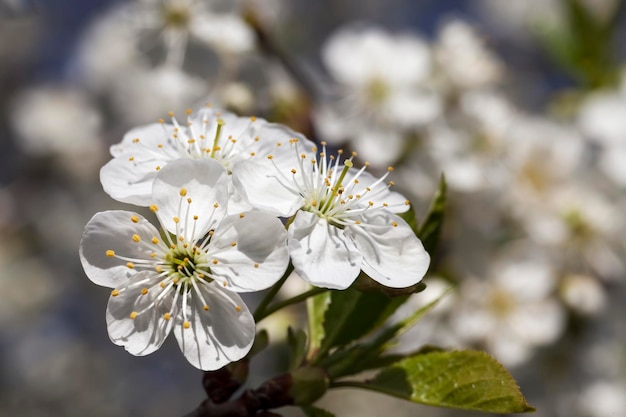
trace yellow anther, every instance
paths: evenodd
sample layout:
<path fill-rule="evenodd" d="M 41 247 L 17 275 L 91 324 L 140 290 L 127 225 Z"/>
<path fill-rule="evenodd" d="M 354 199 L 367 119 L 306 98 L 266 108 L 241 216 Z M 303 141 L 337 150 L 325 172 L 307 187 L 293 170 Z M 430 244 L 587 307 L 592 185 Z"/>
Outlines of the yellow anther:
<path fill-rule="evenodd" d="M 338 155 L 342 155 L 344 153 L 343 149 L 339 149 L 337 152 Z"/>
<path fill-rule="evenodd" d="M 271 154 L 266 157 L 271 160 L 272 158 L 273 160 L 273 154 L 272 156 Z"/>
<path fill-rule="evenodd" d="M 150 257 L 154 258 L 158 255 L 154 252 L 152 252 L 150 255 Z"/>
<path fill-rule="evenodd" d="M 106 256 L 109 257 L 113 257 L 115 256 L 115 252 L 112 250 L 107 250 L 106 252 Z"/>
<path fill-rule="evenodd" d="M 192 113 L 191 109 L 187 108 L 189 109 L 186 109 L 186 114 L 189 115 Z"/>
<path fill-rule="evenodd" d="M 153 244 L 157 244 L 159 243 L 159 239 L 157 237 L 153 237 L 151 241 L 152 241 Z"/>
<path fill-rule="evenodd" d="M 357 220 L 356 222 L 355 220 L 355 224 L 357 225 L 360 225 L 361 223 L 361 222 Z"/>
<path fill-rule="evenodd" d="M 208 232 L 209 236 L 213 236 L 214 234 L 214 230 L 211 230 Z"/>
<path fill-rule="evenodd" d="M 318 202 L 316 201 L 312 201 L 311 204 L 314 208 L 315 207 L 318 205 Z"/>
<path fill-rule="evenodd" d="M 156 166 L 155 169 L 156 171 L 160 171 L 161 167 L 160 166 Z"/>
<path fill-rule="evenodd" d="M 307 155 L 303 153 L 300 155 L 302 159 L 306 159 Z"/>
<path fill-rule="evenodd" d="M 148 293 L 148 289 L 146 288 L 142 288 L 141 293 L 142 295 L 146 295 Z"/>
<path fill-rule="evenodd" d="M 394 167 L 390 166 L 387 168 L 388 172 L 392 172 L 394 169 Z"/>
<path fill-rule="evenodd" d="M 183 237 L 182 235 L 178 237 L 179 241 L 183 242 L 184 240 L 184 235 Z"/>
<path fill-rule="evenodd" d="M 138 313 L 139 312 L 133 311 L 132 311 L 129 316 L 131 319 L 135 319 L 137 317 Z"/>
<path fill-rule="evenodd" d="M 158 206 L 153 204 L 149 206 L 149 208 L 151 212 L 155 212 L 158 211 Z"/>
<path fill-rule="evenodd" d="M 115 297 L 119 295 L 120 294 L 119 290 L 115 289 L 111 292 L 111 296 Z"/>
<path fill-rule="evenodd" d="M 389 184 L 389 186 L 393 187 L 394 185 L 395 187 L 395 182 L 394 181 L 390 181 Z"/>
<path fill-rule="evenodd" d="M 391 223 L 393 227 L 397 227 L 398 225 L 398 223 L 394 221 Z"/>
<path fill-rule="evenodd" d="M 163 144 L 159 144 L 156 146 L 160 149 L 163 148 Z"/>
<path fill-rule="evenodd" d="M 237 245 L 237 243 L 233 241 L 232 243 L 231 241 L 231 246 L 233 247 Z"/>
<path fill-rule="evenodd" d="M 217 259 L 213 259 L 212 262 L 215 266 L 216 265 L 218 264 L 218 260 Z"/>
<path fill-rule="evenodd" d="M 254 122 L 258 119 L 254 116 L 251 116 L 250 119 L 253 123 Z"/>
<path fill-rule="evenodd" d="M 250 152 L 250 156 L 252 156 L 252 157 L 256 155 L 256 153 L 254 152 Z"/>
<path fill-rule="evenodd" d="M 188 205 L 189 204 L 193 203 L 192 202 L 192 199 L 191 198 L 187 198 Z"/>
<path fill-rule="evenodd" d="M 164 314 L 163 317 L 164 320 L 169 321 L 171 318 L 171 314 L 168 312 Z"/>
<path fill-rule="evenodd" d="M 130 161 L 134 161 L 135 158 L 131 156 L 131 158 L 130 156 L 128 160 Z"/>
<path fill-rule="evenodd" d="M 180 219 L 177 217 L 175 216 L 174 215 L 173 220 L 175 223 L 179 223 Z"/>
<path fill-rule="evenodd" d="M 161 273 L 163 270 L 161 266 L 157 265 L 155 268 L 156 272 Z"/>
<path fill-rule="evenodd" d="M 135 138 L 131 141 L 134 143 L 139 143 L 140 141 L 140 139 L 139 138 Z"/>
<path fill-rule="evenodd" d="M 189 329 L 191 325 L 190 322 L 186 321 L 184 322 L 183 323 L 183 328 L 185 329 Z"/>
<path fill-rule="evenodd" d="M 131 217 L 131 221 L 134 223 L 138 223 L 140 219 L 139 218 L 139 217 L 134 215 L 132 216 Z"/>
<path fill-rule="evenodd" d="M 282 146 L 282 143 L 281 142 L 277 142 L 276 145 L 278 147 Z"/>
<path fill-rule="evenodd" d="M 370 162 L 368 161 L 367 160 L 364 164 L 365 167 L 369 167 L 370 166 Z"/>
<path fill-rule="evenodd" d="M 198 220 L 199 216 L 198 215 L 194 215 L 193 218 L 193 220 Z"/>
<path fill-rule="evenodd" d="M 137 243 L 141 241 L 141 237 L 137 234 L 133 234 L 132 236 L 132 240 Z"/>
<path fill-rule="evenodd" d="M 352 150 L 351 154 L 354 158 L 355 157 L 358 155 L 357 152 L 353 151 Z"/>
<path fill-rule="evenodd" d="M 224 287 L 227 287 L 228 286 L 228 282 L 226 281 L 224 281 L 223 284 Z"/>
<path fill-rule="evenodd" d="M 242 310 L 240 306 L 236 306 L 235 309 L 238 313 L 239 312 Z"/>
<path fill-rule="evenodd" d="M 166 287 L 166 283 L 164 282 L 162 282 L 158 285 L 162 288 L 165 288 Z"/>
<path fill-rule="evenodd" d="M 210 102 L 206 102 L 205 105 L 205 107 L 209 108 L 213 106 L 212 105 Z"/>
<path fill-rule="evenodd" d="M 410 202 L 407 198 L 407 200 L 405 200 L 404 204 L 408 206 L 409 204 L 410 206 Z"/>
<path fill-rule="evenodd" d="M 322 141 L 320 142 L 322 146 L 326 146 L 327 144 L 327 142 L 326 141 Z"/>
<path fill-rule="evenodd" d="M 258 263 L 254 263 L 254 268 L 259 268 L 259 264 Z"/>
<path fill-rule="evenodd" d="M 216 202 L 217 203 L 214 203 L 213 207 L 216 208 L 220 207 L 218 206 L 220 205 Z"/>
<path fill-rule="evenodd" d="M 174 117 L 174 112 L 170 111 L 169 113 L 168 111 L 168 116 L 170 117 Z"/>
<path fill-rule="evenodd" d="M 176 277 L 172 279 L 172 281 L 175 285 L 178 284 L 179 280 L 179 279 L 180 278 Z"/>
<path fill-rule="evenodd" d="M 240 218 L 244 218 L 245 216 L 245 214 L 244 213 L 240 213 L 239 216 Z"/>
<path fill-rule="evenodd" d="M 292 174 L 296 174 L 296 169 L 291 169 Z"/>
<path fill-rule="evenodd" d="M 126 266 L 130 269 L 133 269 L 135 266 L 133 262 L 127 262 Z"/>
<path fill-rule="evenodd" d="M 255 142 L 258 142 L 260 139 L 257 135 L 254 139 Z"/>
<path fill-rule="evenodd" d="M 165 123 L 164 122 L 164 119 L 160 118 L 159 120 L 158 118 L 158 122 L 161 124 Z"/>
<path fill-rule="evenodd" d="M 385 207 L 388 207 L 388 204 L 386 203 L 381 204 Z"/>
<path fill-rule="evenodd" d="M 185 188 L 181 188 L 179 192 L 180 196 L 186 196 L 187 194 L 187 189 Z"/>
<path fill-rule="evenodd" d="M 370 201 L 368 203 L 369 206 L 373 206 L 374 204 L 374 202 Z"/>
<path fill-rule="evenodd" d="M 196 140 L 192 138 L 192 139 L 187 140 L 187 142 L 188 144 L 192 144 L 196 142 Z"/>

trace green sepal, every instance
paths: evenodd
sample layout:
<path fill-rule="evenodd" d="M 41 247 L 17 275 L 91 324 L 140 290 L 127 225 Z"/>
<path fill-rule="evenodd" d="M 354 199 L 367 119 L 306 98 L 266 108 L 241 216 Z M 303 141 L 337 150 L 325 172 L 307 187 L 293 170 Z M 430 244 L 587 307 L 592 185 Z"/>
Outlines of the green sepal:
<path fill-rule="evenodd" d="M 414 402 L 432 406 L 498 413 L 522 413 L 536 411 L 527 402 L 515 381 L 505 368 L 493 358 L 484 352 L 469 351 L 432 352 L 409 357 L 383 369 L 373 380 L 362 383 L 357 382 L 339 383 L 335 386 L 347 386 L 358 387 L 383 393 Z"/>

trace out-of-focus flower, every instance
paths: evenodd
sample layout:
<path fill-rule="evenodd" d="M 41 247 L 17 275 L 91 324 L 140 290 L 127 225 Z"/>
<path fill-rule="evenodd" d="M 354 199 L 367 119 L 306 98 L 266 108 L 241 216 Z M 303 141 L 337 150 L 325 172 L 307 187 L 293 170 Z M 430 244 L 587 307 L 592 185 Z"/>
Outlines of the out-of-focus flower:
<path fill-rule="evenodd" d="M 441 28 L 434 49 L 436 61 L 443 72 L 446 79 L 452 86 L 463 90 L 479 88 L 494 84 L 502 77 L 503 69 L 501 64 L 493 53 L 486 48 L 482 39 L 480 39 L 474 28 L 466 22 L 456 19 L 448 22 Z"/>
<path fill-rule="evenodd" d="M 432 61 L 429 46 L 417 36 L 409 34 L 393 35 L 374 27 L 350 27 L 338 31 L 327 42 L 322 51 L 322 58 L 331 75 L 339 85 L 337 100 L 319 108 L 316 113 L 316 125 L 322 137 L 335 145 L 351 139 L 360 150 L 363 157 L 375 165 L 385 165 L 397 159 L 403 150 L 404 134 L 434 119 L 442 111 L 439 96 L 429 89 L 427 81 L 431 76 Z"/>
<path fill-rule="evenodd" d="M 452 319 L 456 334 L 460 339 L 470 343 L 477 343 L 485 347 L 507 366 L 515 366 L 526 362 L 530 357 L 534 348 L 554 342 L 562 333 L 565 323 L 565 315 L 562 306 L 553 296 L 556 280 L 552 266 L 544 259 L 532 256 L 527 259 L 505 258 L 495 264 L 486 280 L 469 279 L 461 284 L 459 301 Z"/>
<path fill-rule="evenodd" d="M 16 143 L 24 152 L 36 156 L 61 155 L 65 154 L 76 155 L 99 146 L 101 117 L 97 110 L 90 101 L 88 96 L 79 90 L 60 86 L 46 85 L 31 88 L 20 93 L 15 98 L 12 106 L 11 115 L 13 128 L 18 137 Z"/>
<path fill-rule="evenodd" d="M 126 6 L 114 8 L 101 16 L 90 25 L 81 38 L 73 59 L 73 64 L 89 88 L 99 91 L 105 91 L 121 79 L 125 78 L 127 74 L 138 68 L 147 67 L 148 59 L 140 53 L 138 38 L 133 27 L 127 24 L 127 10 Z"/>
<path fill-rule="evenodd" d="M 599 167 L 611 180 L 622 187 L 626 186 L 626 72 L 624 73 L 621 89 L 595 93 L 586 99 L 579 112 L 578 119 L 579 124 L 584 133 L 590 137 L 600 147 Z"/>
<path fill-rule="evenodd" d="M 606 306 L 607 298 L 603 289 L 597 279 L 593 277 L 585 275 L 567 275 L 562 281 L 559 289 L 561 296 L 567 305 L 574 311 L 583 315 L 590 315 L 598 313 Z"/>
<path fill-rule="evenodd" d="M 170 66 L 161 66 L 156 68 L 137 67 L 115 82 L 112 93 L 112 100 L 121 118 L 129 124 L 140 124 L 155 120 L 161 115 L 165 114 L 169 111 L 180 112 L 184 111 L 189 103 L 200 102 L 208 92 L 208 85 L 203 79 L 186 73 L 177 68 Z"/>
<path fill-rule="evenodd" d="M 198 0 L 138 0 L 129 10 L 129 20 L 140 36 L 150 37 L 157 33 L 161 33 L 166 51 L 166 62 L 179 66 L 183 63 L 185 52 L 189 38 L 193 38 L 210 46 L 219 52 L 230 53 L 236 53 L 248 51 L 254 46 L 254 35 L 251 29 L 238 14 L 236 2 L 232 2 L 226 11 L 220 11 L 217 2 L 209 2 Z"/>
<path fill-rule="evenodd" d="M 586 411 L 586 415 L 593 417 L 622 416 L 626 407 L 626 396 L 623 395 L 626 390 L 626 384 L 622 381 L 599 381 L 590 385 L 583 391 L 578 400 L 580 408 Z"/>
<path fill-rule="evenodd" d="M 318 156 L 302 145 L 297 138 L 286 144 L 292 152 L 282 157 L 270 155 L 266 158 L 240 162 L 233 167 L 233 184 L 254 207 L 280 216 L 293 217 L 288 227 L 290 253 L 296 272 L 304 279 L 316 286 L 338 289 L 348 288 L 362 270 L 372 278 L 385 286 L 398 288 L 410 286 L 420 281 L 428 269 L 430 258 L 408 224 L 395 213 L 408 210 L 408 200 L 398 193 L 389 191 L 390 185 L 384 182 L 388 174 L 378 179 L 365 172 L 365 168 L 353 169 L 352 156 L 342 161 L 340 156 L 326 155 L 326 146 Z"/>
<path fill-rule="evenodd" d="M 87 276 L 96 284 L 113 288 L 107 309 L 107 324 L 111 340 L 134 355 L 146 355 L 158 349 L 172 329 L 182 351 L 190 363 L 203 370 L 215 370 L 246 355 L 252 344 L 255 332 L 254 319 L 237 293 L 262 290 L 273 285 L 285 271 L 289 260 L 286 244 L 286 231 L 278 218 L 257 211 L 227 216 L 228 192 L 227 174 L 223 166 L 212 159 L 178 159 L 160 170 L 154 181 L 151 210 L 156 213 L 162 228 L 162 233 L 140 215 L 125 211 L 109 211 L 96 214 L 87 224 L 80 246 L 80 257 Z"/>
<path fill-rule="evenodd" d="M 289 152 L 288 142 L 295 137 L 312 147 L 312 143 L 301 135 L 279 125 L 267 123 L 264 119 L 258 119 L 254 117 L 239 117 L 229 112 L 221 112 L 211 107 L 206 107 L 194 113 L 187 111 L 187 122 L 181 125 L 171 112 L 172 124 L 156 123 L 136 128 L 126 133 L 121 143 L 111 147 L 111 153 L 115 157 L 102 168 L 100 176 L 104 190 L 118 201 L 145 206 L 151 205 L 152 182 L 161 168 L 179 158 L 190 159 L 206 158 L 218 160 L 229 173 L 238 161 L 263 158 L 272 153 L 280 152 L 283 143 L 283 152 Z M 232 194 L 229 209 L 232 213 L 251 208 L 245 201 L 240 201 L 237 194 Z"/>

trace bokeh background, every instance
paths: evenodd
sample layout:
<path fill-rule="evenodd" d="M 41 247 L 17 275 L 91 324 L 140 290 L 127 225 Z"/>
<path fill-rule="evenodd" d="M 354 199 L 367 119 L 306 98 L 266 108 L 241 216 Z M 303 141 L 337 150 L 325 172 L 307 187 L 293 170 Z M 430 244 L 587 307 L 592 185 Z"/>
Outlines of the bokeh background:
<path fill-rule="evenodd" d="M 238 2 L 223 0 L 0 0 L 0 416 L 183 416 L 204 399 L 200 373 L 185 361 L 173 339 L 149 357 L 134 358 L 109 341 L 103 316 L 109 292 L 92 284 L 82 272 L 77 249 L 84 225 L 98 211 L 125 207 L 102 192 L 97 172 L 111 158 L 107 149 L 132 128 L 205 103 L 290 125 L 315 140 L 356 151 L 376 172 L 394 164 L 393 179 L 423 215 L 443 171 L 449 183 L 449 205 L 443 237 L 426 282 L 430 288 L 413 298 L 411 308 L 423 305 L 453 283 L 457 289 L 398 344 L 401 351 L 424 344 L 485 349 L 507 365 L 540 417 L 626 417 L 626 229 L 624 224 L 626 177 L 626 8 L 623 0 L 384 0 L 251 0 Z M 354 390 L 330 393 L 319 405 L 342 415 L 378 416 L 382 414 L 436 416 L 478 414 L 428 408 Z M 301 320 L 295 311 L 268 322 L 275 344 L 255 366 L 253 384 L 281 369 L 285 325 Z"/>

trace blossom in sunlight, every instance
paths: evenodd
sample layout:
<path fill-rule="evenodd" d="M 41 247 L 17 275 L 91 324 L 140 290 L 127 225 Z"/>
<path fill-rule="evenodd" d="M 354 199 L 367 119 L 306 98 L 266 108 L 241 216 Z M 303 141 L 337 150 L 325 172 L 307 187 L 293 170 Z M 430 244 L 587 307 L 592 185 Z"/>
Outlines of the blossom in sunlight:
<path fill-rule="evenodd" d="M 365 167 L 358 169 L 353 168 L 352 160 L 355 154 L 344 160 L 340 151 L 337 156 L 326 155 L 325 143 L 319 156 L 295 138 L 285 145 L 291 149 L 290 157 L 269 155 L 265 158 L 240 162 L 233 167 L 233 184 L 255 208 L 290 218 L 288 228 L 288 246 L 295 270 L 302 278 L 316 286 L 338 289 L 348 288 L 362 270 L 373 279 L 386 286 L 399 288 L 411 286 L 421 280 L 429 266 L 430 257 L 408 224 L 395 213 L 408 210 L 409 202 L 401 194 L 388 190 L 394 184 L 385 182 L 388 172 L 380 178 L 376 178 L 365 171 Z"/>
<path fill-rule="evenodd" d="M 145 206 L 151 205 L 152 182 L 159 171 L 169 163 L 177 159 L 216 159 L 230 172 L 236 161 L 266 157 L 271 152 L 276 153 L 277 144 L 285 142 L 284 150 L 288 152 L 287 142 L 294 137 L 310 143 L 307 139 L 278 125 L 268 123 L 263 119 L 252 117 L 240 117 L 228 112 L 221 112 L 210 107 L 206 107 L 194 113 L 188 110 L 186 123 L 180 124 L 171 112 L 171 124 L 162 121 L 133 129 L 126 133 L 121 143 L 111 146 L 111 154 L 115 157 L 102 168 L 100 175 L 103 188 L 110 196 L 119 201 Z M 230 212 L 237 212 L 250 207 L 243 202 L 237 200 L 237 196 L 231 196 Z"/>
<path fill-rule="evenodd" d="M 110 338 L 115 344 L 123 346 L 133 355 L 146 355 L 158 349 L 172 330 L 183 353 L 190 363 L 203 370 L 214 370 L 245 356 L 251 347 L 255 333 L 254 319 L 237 293 L 261 290 L 270 287 L 283 275 L 288 263 L 285 228 L 278 219 L 266 213 L 250 212 L 233 215 L 227 215 L 228 191 L 225 169 L 212 159 L 180 159 L 163 168 L 155 178 L 150 209 L 155 213 L 161 226 L 161 232 L 139 214 L 126 211 L 107 211 L 96 214 L 86 226 L 80 246 L 80 258 L 88 277 L 96 284 L 113 288 L 107 309 L 106 318 Z"/>
<path fill-rule="evenodd" d="M 363 27 L 352 27 L 340 30 L 328 40 L 322 51 L 322 58 L 330 74 L 337 83 L 337 96 L 316 111 L 316 126 L 322 137 L 332 143 L 341 143 L 349 139 L 355 143 L 363 156 L 376 166 L 385 165 L 396 160 L 402 154 L 406 134 L 432 120 L 441 113 L 440 97 L 429 89 L 427 82 L 431 76 L 432 61 L 429 46 L 417 36 L 409 34 L 391 34 L 377 28 Z"/>
<path fill-rule="evenodd" d="M 236 6 L 237 2 L 229 2 L 227 10 L 221 11 L 214 2 L 209 2 L 201 0 L 137 0 L 129 10 L 129 20 L 140 36 L 145 35 L 146 38 L 160 32 L 165 46 L 167 62 L 178 66 L 182 65 L 187 45 L 190 38 L 197 40 L 210 46 L 219 52 L 232 53 L 244 52 L 251 49 L 254 44 L 254 35 L 251 29 L 239 15 Z"/>

